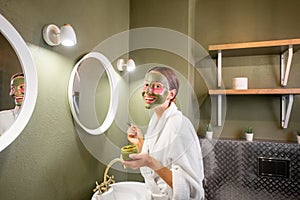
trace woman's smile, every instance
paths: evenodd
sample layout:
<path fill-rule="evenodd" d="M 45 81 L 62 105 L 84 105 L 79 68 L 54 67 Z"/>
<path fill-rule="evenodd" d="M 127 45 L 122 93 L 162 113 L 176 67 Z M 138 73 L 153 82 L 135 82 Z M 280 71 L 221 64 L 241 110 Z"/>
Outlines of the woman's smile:
<path fill-rule="evenodd" d="M 157 97 L 155 96 L 145 95 L 144 98 L 145 103 L 150 104 L 154 103 L 157 99 Z"/>

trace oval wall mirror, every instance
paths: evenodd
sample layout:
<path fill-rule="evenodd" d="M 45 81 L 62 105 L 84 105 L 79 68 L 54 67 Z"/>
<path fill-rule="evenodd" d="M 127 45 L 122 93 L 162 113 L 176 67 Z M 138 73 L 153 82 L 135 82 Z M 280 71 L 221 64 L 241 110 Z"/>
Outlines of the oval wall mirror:
<path fill-rule="evenodd" d="M 10 97 L 3 97 L 9 95 L 10 85 L 10 76 L 16 72 L 23 73 L 25 77 L 24 80 L 25 90 L 24 99 L 22 104 L 16 116 L 11 123 L 11 125 L 7 126 L 9 120 L 6 118 L 0 118 L 0 152 L 4 149 L 16 139 L 20 134 L 23 130 L 27 124 L 33 112 L 35 105 L 37 97 L 37 74 L 33 59 L 28 47 L 23 39 L 19 34 L 15 28 L 0 14 L 0 30 L 1 34 L 0 38 L 1 42 L 0 51 L 0 61 L 1 69 L 0 67 L 1 85 L 1 101 L 1 111 L 15 109 L 10 107 L 15 103 L 8 103 Z M 14 68 L 10 67 L 13 65 L 19 65 Z M 9 101 L 14 102 L 13 99 Z M 15 59 L 12 61 L 9 59 Z"/>
<path fill-rule="evenodd" d="M 71 74 L 68 91 L 68 97 L 71 110 L 74 119 L 77 124 L 88 133 L 94 135 L 98 135 L 105 132 L 111 125 L 114 119 L 117 109 L 118 100 L 117 85 L 117 77 L 116 73 L 108 59 L 102 54 L 98 52 L 90 52 L 77 62 Z"/>

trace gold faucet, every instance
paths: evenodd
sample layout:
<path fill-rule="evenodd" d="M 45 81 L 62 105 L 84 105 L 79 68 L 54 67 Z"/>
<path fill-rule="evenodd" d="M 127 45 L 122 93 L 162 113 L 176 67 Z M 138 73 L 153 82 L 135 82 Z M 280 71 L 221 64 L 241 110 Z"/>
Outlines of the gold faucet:
<path fill-rule="evenodd" d="M 111 176 L 108 175 L 108 171 L 113 164 L 117 162 L 121 162 L 121 159 L 120 158 L 116 158 L 111 161 L 110 161 L 105 170 L 104 175 L 103 181 L 100 185 L 96 180 L 96 188 L 93 189 L 93 192 L 99 191 L 100 195 L 101 194 L 107 191 L 108 191 L 109 187 L 110 189 L 110 184 L 115 183 L 114 177 L 113 175 Z"/>

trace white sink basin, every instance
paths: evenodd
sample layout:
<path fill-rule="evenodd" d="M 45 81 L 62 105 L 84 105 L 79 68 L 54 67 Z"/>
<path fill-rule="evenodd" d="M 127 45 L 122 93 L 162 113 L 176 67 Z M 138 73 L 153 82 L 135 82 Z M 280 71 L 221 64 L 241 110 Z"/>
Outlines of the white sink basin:
<path fill-rule="evenodd" d="M 100 195 L 98 191 L 94 193 L 91 200 L 151 200 L 151 193 L 147 188 L 146 190 L 145 184 L 140 182 L 135 182 L 128 181 L 124 182 L 120 182 L 116 183 L 110 185 L 110 189 L 102 194 L 101 193 Z"/>

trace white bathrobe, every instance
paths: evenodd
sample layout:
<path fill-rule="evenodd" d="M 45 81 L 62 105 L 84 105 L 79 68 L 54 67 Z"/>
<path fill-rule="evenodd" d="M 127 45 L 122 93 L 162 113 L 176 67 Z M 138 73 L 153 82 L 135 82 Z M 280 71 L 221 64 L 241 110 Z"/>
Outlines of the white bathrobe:
<path fill-rule="evenodd" d="M 158 176 L 154 171 L 147 167 L 142 167 L 141 172 L 145 180 L 146 185 L 153 192 L 153 199 L 188 200 L 199 200 L 204 199 L 204 191 L 202 183 L 204 178 L 203 165 L 201 150 L 198 138 L 194 128 L 189 119 L 184 116 L 180 111 L 178 111 L 176 106 L 173 102 L 170 107 L 166 110 L 158 121 L 155 112 L 150 121 L 148 129 L 146 134 L 142 152 L 148 153 L 163 164 L 165 166 L 172 170 L 173 185 L 173 189 L 166 184 L 163 179 Z"/>
<path fill-rule="evenodd" d="M 20 107 L 15 107 L 14 109 L 8 110 L 4 110 L 0 112 L 0 136 L 7 130 L 12 126 L 16 119 L 19 113 L 20 109 Z"/>

